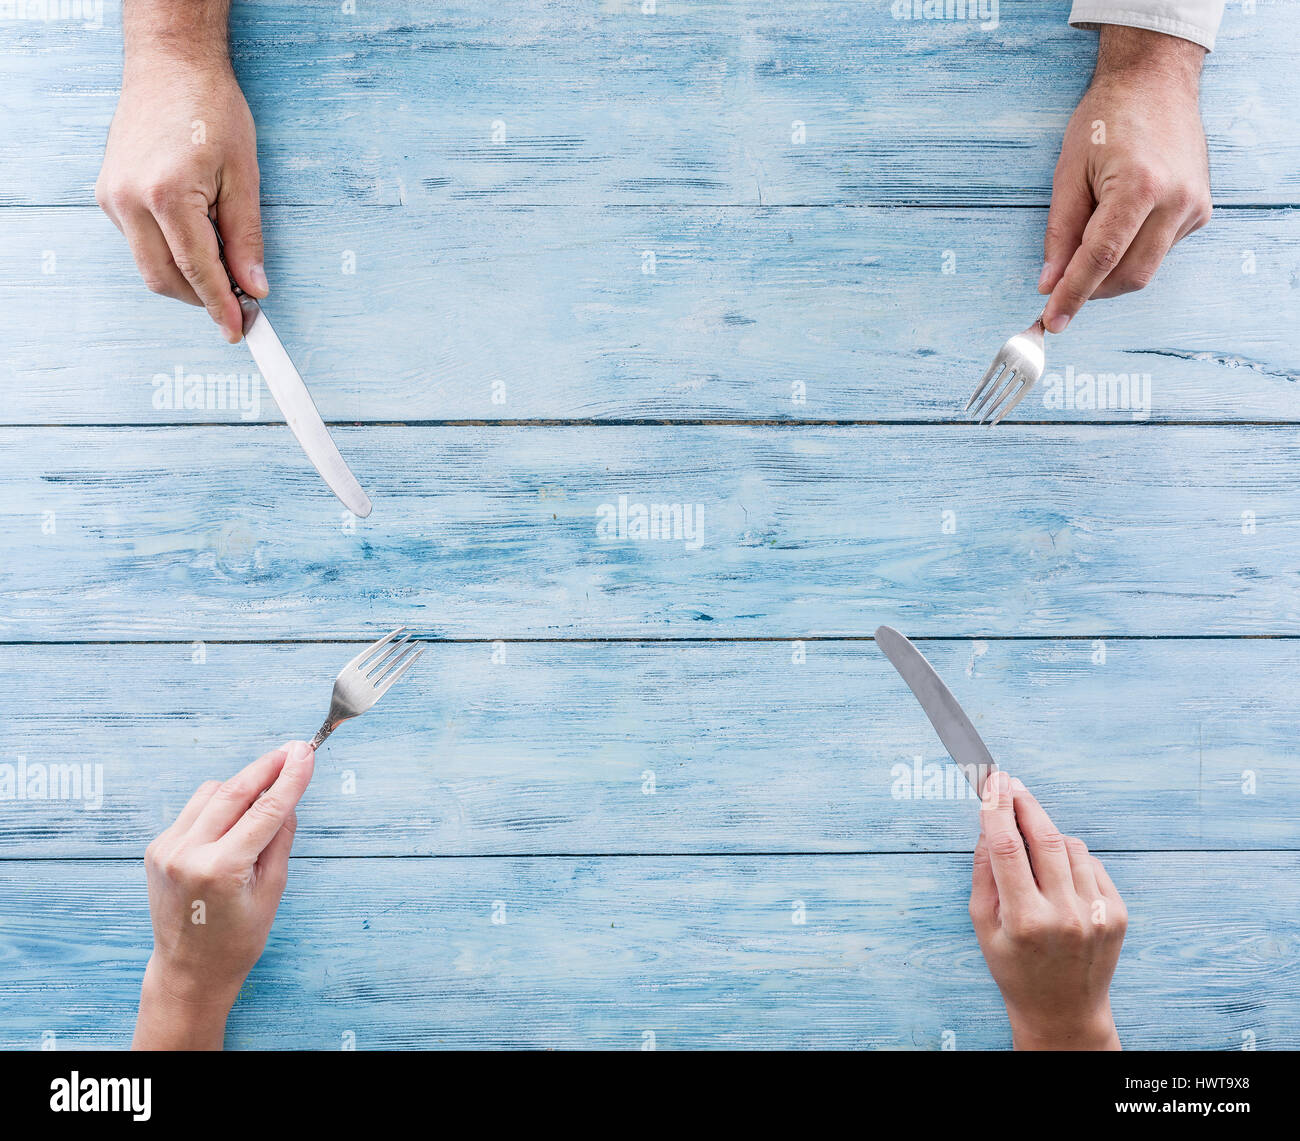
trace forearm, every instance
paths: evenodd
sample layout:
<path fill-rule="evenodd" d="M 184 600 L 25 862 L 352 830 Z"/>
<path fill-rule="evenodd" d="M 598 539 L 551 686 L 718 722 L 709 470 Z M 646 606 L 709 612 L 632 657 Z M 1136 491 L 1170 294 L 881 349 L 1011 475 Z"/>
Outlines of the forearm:
<path fill-rule="evenodd" d="M 136 1050 L 222 1050 L 226 1023 L 234 998 L 226 992 L 205 994 L 192 987 L 183 987 L 166 978 L 164 969 L 151 957 L 142 985 L 140 1004 L 132 1047 Z"/>
<path fill-rule="evenodd" d="M 207 66 L 229 64 L 229 46 L 228 23 L 230 0 L 124 0 L 123 11 L 124 58 L 127 70 L 163 59 L 184 65 Z"/>

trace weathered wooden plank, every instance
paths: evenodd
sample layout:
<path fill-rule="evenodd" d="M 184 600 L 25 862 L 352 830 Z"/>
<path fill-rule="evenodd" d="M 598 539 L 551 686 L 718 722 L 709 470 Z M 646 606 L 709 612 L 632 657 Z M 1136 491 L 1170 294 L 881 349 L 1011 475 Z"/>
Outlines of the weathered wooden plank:
<path fill-rule="evenodd" d="M 966 850 L 973 844 L 978 811 L 915 702 L 872 642 L 437 644 L 377 711 L 340 731 L 321 754 L 317 778 L 302 804 L 296 851 L 303 856 Z M 1289 687 L 1269 680 L 1300 677 L 1300 640 L 1120 640 L 1101 646 L 1075 641 L 922 642 L 922 647 L 964 701 L 1003 764 L 1029 781 L 1063 828 L 1106 850 L 1300 848 L 1300 771 L 1294 763 L 1295 707 Z M 223 777 L 283 739 L 313 732 L 337 669 L 356 652 L 353 644 L 270 646 L 215 644 L 204 646 L 0 646 L 0 798 L 0 841 L 0 854 L 12 857 L 138 856 L 205 778 Z M 44 798 L 49 776 L 73 765 L 88 779 L 62 798 L 15 799 L 27 783 Z"/>
<path fill-rule="evenodd" d="M 328 419 L 377 421 L 542 418 L 956 420 L 1001 340 L 1035 314 L 1044 212 L 856 209 L 516 208 L 464 210 L 271 208 L 266 217 L 275 295 L 267 307 Z M 1275 211 L 1222 211 L 1211 227 L 1180 246 L 1148 291 L 1088 307 L 1066 336 L 1052 339 L 1048 376 L 1014 414 L 1022 420 L 1300 420 L 1300 302 L 1290 283 L 1300 276 L 1300 214 Z M 95 210 L 0 211 L 0 313 L 10 385 L 0 419 L 7 423 L 243 422 L 281 417 L 244 347 L 224 345 L 202 312 L 147 294 L 121 235 Z M 242 401 L 204 387 L 208 375 L 243 378 Z M 1122 377 L 1091 391 L 1084 378 Z"/>
<path fill-rule="evenodd" d="M 916 636 L 1296 634 L 1300 557 L 1300 447 L 1290 427 L 787 428 L 720 427 L 494 428 L 340 428 L 336 437 L 377 504 L 374 516 L 359 524 L 330 496 L 286 428 L 267 426 L 186 428 L 0 430 L 0 555 L 8 569 L 0 638 L 12 641 L 358 638 L 404 623 L 428 635 L 477 638 L 869 635 L 884 620 Z"/>
<path fill-rule="evenodd" d="M 985 30 L 968 22 L 893 19 L 891 4 L 836 0 L 659 0 L 650 16 L 638 0 L 527 0 L 507 5 L 480 0 L 423 4 L 410 0 L 375 0 L 345 14 L 335 0 L 261 0 L 234 6 L 235 63 L 258 122 L 264 193 L 270 201 L 326 204 L 411 201 L 778 203 L 845 202 L 1046 202 L 1063 127 L 1091 73 L 1096 37 L 1067 27 L 1068 0 L 1001 0 L 997 29 Z M 119 85 L 118 7 L 109 0 L 101 28 L 86 30 L 85 21 L 5 22 L 0 43 L 7 83 L 0 127 L 1 204 L 88 204 Z M 1300 186 L 1293 125 L 1300 116 L 1300 90 L 1289 80 L 1298 43 L 1295 0 L 1260 0 L 1251 13 L 1231 10 L 1205 73 L 1204 110 L 1219 201 L 1295 204 Z"/>
<path fill-rule="evenodd" d="M 938 1048 L 949 1031 L 959 1049 L 1009 1047 L 1005 1018 L 967 920 L 968 856 L 825 857 L 478 860 L 296 860 L 268 951 L 246 985 L 228 1028 L 230 1047 L 337 1049 L 350 1032 L 358 1048 L 520 1047 L 641 1049 L 651 1031 L 657 1048 Z M 1170 853 L 1109 856 L 1106 862 L 1129 905 L 1131 926 L 1112 991 L 1117 1023 L 1129 1047 L 1236 1049 L 1249 1035 L 1260 1049 L 1300 1046 L 1300 997 L 1293 982 L 1300 963 L 1300 888 L 1291 854 Z M 12 965 L 0 996 L 0 1048 L 34 1048 L 49 1031 L 63 1048 L 122 1046 L 128 1041 L 150 937 L 142 871 L 136 863 L 0 863 L 0 951 Z M 1206 885 L 1249 884 L 1246 890 L 1206 894 Z M 806 922 L 792 923 L 794 901 L 803 901 Z"/>

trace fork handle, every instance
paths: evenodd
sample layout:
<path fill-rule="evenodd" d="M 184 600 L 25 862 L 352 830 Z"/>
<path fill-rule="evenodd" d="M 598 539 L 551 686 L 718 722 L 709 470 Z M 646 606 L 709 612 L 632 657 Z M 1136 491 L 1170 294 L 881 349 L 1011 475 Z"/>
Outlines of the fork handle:
<path fill-rule="evenodd" d="M 317 732 L 310 742 L 310 746 L 313 751 L 319 748 L 332 733 L 339 723 L 327 720 Z"/>

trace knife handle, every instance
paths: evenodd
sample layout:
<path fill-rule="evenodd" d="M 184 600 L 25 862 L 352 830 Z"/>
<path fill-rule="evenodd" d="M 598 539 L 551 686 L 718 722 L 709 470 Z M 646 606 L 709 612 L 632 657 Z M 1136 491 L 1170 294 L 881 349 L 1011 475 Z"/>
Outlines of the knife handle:
<path fill-rule="evenodd" d="M 224 255 L 224 244 L 220 232 L 214 219 L 209 214 L 209 221 L 212 226 L 217 241 L 220 260 L 228 278 L 231 287 L 236 297 L 242 301 L 245 295 L 230 270 Z"/>

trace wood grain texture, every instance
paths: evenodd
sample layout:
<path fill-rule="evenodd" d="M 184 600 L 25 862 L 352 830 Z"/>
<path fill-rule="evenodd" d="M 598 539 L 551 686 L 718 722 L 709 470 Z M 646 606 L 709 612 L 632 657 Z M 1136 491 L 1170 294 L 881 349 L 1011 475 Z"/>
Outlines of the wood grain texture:
<path fill-rule="evenodd" d="M 1006 1048 L 1010 1032 L 967 919 L 969 856 L 885 856 L 478 860 L 295 860 L 270 944 L 233 1011 L 227 1042 L 233 1047 L 334 1049 L 350 1030 L 358 1048 L 516 1047 L 640 1049 L 649 1030 L 658 1048 L 938 1048 L 949 1030 L 958 1049 Z M 1130 928 L 1112 992 L 1117 1024 L 1129 1047 L 1239 1049 L 1249 1032 L 1260 1049 L 1300 1046 L 1300 996 L 1293 982 L 1300 963 L 1300 888 L 1293 854 L 1179 853 L 1111 856 L 1106 862 L 1130 909 Z M 0 863 L 0 956 L 13 965 L 0 996 L 0 1048 L 34 1048 L 49 1030 L 63 1048 L 122 1046 L 128 1041 L 150 938 L 142 870 L 131 862 Z M 792 923 L 794 901 L 805 904 L 806 923 Z M 507 922 L 491 922 L 498 900 Z"/>
<path fill-rule="evenodd" d="M 274 296 L 266 307 L 327 419 L 346 421 L 585 419 L 956 420 L 1004 336 L 1025 326 L 1043 301 L 1035 292 L 1045 215 L 1039 210 L 476 208 L 268 209 L 265 218 Z M 1066 335 L 1050 340 L 1048 375 L 1013 415 L 1032 421 L 1300 420 L 1300 214 L 1276 211 L 1226 211 L 1174 251 L 1150 289 L 1087 307 Z M 97 210 L 0 210 L 0 321 L 9 383 L 0 421 L 12 424 L 248 422 L 281 418 L 245 347 L 225 345 L 202 312 L 146 293 L 124 240 Z M 209 376 L 241 376 L 256 404 L 206 396 Z M 1120 400 L 1088 401 L 1079 385 L 1101 374 L 1121 376 Z M 200 385 L 203 400 L 174 400 L 177 373 Z"/>
<path fill-rule="evenodd" d="M 14 641 L 64 640 L 365 638 L 403 623 L 427 635 L 463 637 L 787 637 L 870 634 L 885 621 L 915 636 L 1296 634 L 1300 489 L 1293 478 L 1300 450 L 1292 428 L 869 428 L 635 427 L 581 428 L 339 428 L 338 442 L 377 504 L 374 516 L 358 524 L 333 500 L 285 427 L 265 426 L 192 429 L 7 429 L 0 433 L 0 551 L 8 570 L 0 639 Z M 628 505 L 681 504 L 680 538 L 637 539 L 619 521 L 624 496 Z"/>
<path fill-rule="evenodd" d="M 839 0 L 658 0 L 655 16 L 642 15 L 639 0 L 529 0 L 503 5 L 486 0 L 455 0 L 432 7 L 414 0 L 375 0 L 346 15 L 335 0 L 259 0 L 234 6 L 235 65 L 257 120 L 264 196 L 278 203 L 439 202 L 785 204 L 827 203 L 1046 203 L 1063 128 L 1092 71 L 1096 34 L 1067 27 L 1068 0 L 1000 0 L 998 28 L 986 31 L 966 22 L 895 20 L 889 4 Z M 117 6 L 106 2 L 103 28 L 89 31 L 78 22 L 8 22 L 0 39 L 7 95 L 0 121 L 1 204 L 88 204 L 121 79 Z M 1296 203 L 1299 185 L 1293 125 L 1300 116 L 1300 90 L 1290 79 L 1298 41 L 1296 0 L 1260 0 L 1252 14 L 1230 11 L 1204 78 L 1204 111 L 1218 201 L 1254 204 Z M 806 141 L 793 143 L 795 123 L 805 124 Z"/>
<path fill-rule="evenodd" d="M 375 711 L 339 730 L 319 756 L 317 776 L 300 808 L 295 854 L 303 856 L 969 851 L 978 828 L 978 808 L 911 695 L 872 642 L 741 643 L 438 644 Z M 922 649 L 953 687 L 1003 765 L 1027 780 L 1062 829 L 1100 850 L 1300 848 L 1300 771 L 1294 763 L 1295 706 L 1287 689 L 1260 682 L 1300 676 L 1300 640 L 1119 640 L 1100 648 L 1087 641 L 922 642 Z M 64 766 L 99 765 L 102 773 L 73 799 L 0 800 L 0 857 L 138 857 L 205 779 L 226 777 L 283 739 L 309 736 L 323 715 L 333 675 L 357 650 L 349 644 L 275 646 L 214 644 L 203 646 L 0 646 L 0 765 L 48 774 Z"/>
<path fill-rule="evenodd" d="M 253 0 L 235 6 L 235 62 L 258 123 L 275 321 L 331 421 L 343 451 L 376 499 L 375 516 L 355 525 L 319 482 L 263 392 L 259 411 L 154 406 L 155 374 L 254 375 L 243 349 L 221 346 L 201 315 L 149 296 L 91 193 L 120 79 L 119 19 L 0 25 L 0 337 L 0 679 L 0 766 L 103 765 L 104 804 L 0 798 L 0 1048 L 125 1046 L 151 937 L 139 854 L 199 782 L 317 724 L 339 663 L 399 620 L 438 639 L 415 674 L 322 752 L 272 941 L 231 1018 L 231 1046 L 482 1047 L 597 1048 L 776 1047 L 1006 1047 L 1009 1031 L 965 915 L 975 808 L 969 799 L 898 799 L 894 764 L 944 757 L 921 711 L 868 639 L 882 620 L 918 637 L 1003 761 L 1036 789 L 1062 826 L 1102 852 L 1133 916 L 1113 998 L 1126 1044 L 1159 1048 L 1300 1048 L 1300 833 L 1293 691 L 1300 657 L 1296 214 L 1297 0 L 1229 11 L 1203 89 L 1218 214 L 1139 296 L 1088 308 L 1049 358 L 1049 372 L 1151 374 L 1150 425 L 1125 408 L 1052 408 L 1036 396 L 1018 414 L 1048 423 L 982 432 L 949 422 L 1001 337 L 1026 323 L 1060 134 L 1091 69 L 1094 35 L 1066 27 L 1067 0 L 1001 0 L 999 28 L 891 19 L 888 3 L 660 0 L 652 17 L 632 0 L 370 1 L 350 16 L 333 0 Z M 704 505 L 699 543 L 601 538 L 597 512 L 628 502 Z M 458 421 L 646 421 L 640 426 L 430 425 Z M 684 426 L 672 420 L 787 421 L 791 424 Z M 837 429 L 800 420 L 886 421 Z"/>

